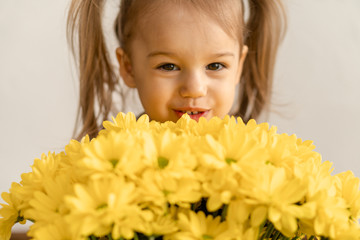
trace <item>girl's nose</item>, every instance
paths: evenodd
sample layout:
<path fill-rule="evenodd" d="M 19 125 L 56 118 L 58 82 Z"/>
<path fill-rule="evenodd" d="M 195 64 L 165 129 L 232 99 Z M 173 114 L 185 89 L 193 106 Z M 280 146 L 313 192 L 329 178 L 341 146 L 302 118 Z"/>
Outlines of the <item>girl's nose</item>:
<path fill-rule="evenodd" d="M 190 74 L 185 74 L 183 75 L 181 80 L 180 95 L 185 98 L 197 98 L 205 96 L 207 94 L 207 90 L 206 79 L 200 74 L 202 73 L 188 73 Z"/>

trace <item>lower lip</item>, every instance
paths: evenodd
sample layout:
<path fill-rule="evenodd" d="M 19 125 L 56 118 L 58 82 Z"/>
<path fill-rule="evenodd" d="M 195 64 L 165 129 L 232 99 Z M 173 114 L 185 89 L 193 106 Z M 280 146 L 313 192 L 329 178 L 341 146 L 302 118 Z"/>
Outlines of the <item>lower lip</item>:
<path fill-rule="evenodd" d="M 192 114 L 194 115 L 189 114 L 189 117 L 194 120 L 198 121 L 200 118 L 201 117 L 206 117 L 206 115 L 207 115 L 209 111 L 203 111 L 205 112 L 200 112 L 197 114 Z M 177 118 L 181 118 L 185 113 L 181 111 L 174 110 L 175 114 L 179 117 Z"/>

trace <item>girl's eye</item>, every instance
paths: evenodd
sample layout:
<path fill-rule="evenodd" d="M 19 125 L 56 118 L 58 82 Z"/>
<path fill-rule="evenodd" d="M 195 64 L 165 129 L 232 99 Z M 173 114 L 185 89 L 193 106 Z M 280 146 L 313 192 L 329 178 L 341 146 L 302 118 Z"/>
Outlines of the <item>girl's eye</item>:
<path fill-rule="evenodd" d="M 168 64 L 164 64 L 158 67 L 158 69 L 165 71 L 172 71 L 179 70 L 179 66 L 178 68 L 175 64 L 166 63 Z"/>
<path fill-rule="evenodd" d="M 216 71 L 220 70 L 225 67 L 223 64 L 219 63 L 212 63 L 206 66 L 206 68 L 207 70 Z"/>

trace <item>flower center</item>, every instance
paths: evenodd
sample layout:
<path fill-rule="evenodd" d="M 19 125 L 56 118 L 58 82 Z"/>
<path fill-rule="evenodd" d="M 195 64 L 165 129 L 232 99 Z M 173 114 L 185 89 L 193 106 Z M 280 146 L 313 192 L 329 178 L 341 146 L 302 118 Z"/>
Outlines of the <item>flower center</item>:
<path fill-rule="evenodd" d="M 113 168 L 115 168 L 119 161 L 118 159 L 111 159 L 110 162 L 112 164 Z"/>
<path fill-rule="evenodd" d="M 168 165 L 169 161 L 168 159 L 160 156 L 159 158 L 158 156 L 158 165 L 160 169 L 163 169 Z"/>
<path fill-rule="evenodd" d="M 232 163 L 238 162 L 237 161 L 231 158 L 227 158 L 225 159 L 226 163 L 230 165 Z"/>
<path fill-rule="evenodd" d="M 212 236 L 205 234 L 203 236 L 202 234 L 202 239 L 205 240 L 210 240 L 214 239 Z"/>

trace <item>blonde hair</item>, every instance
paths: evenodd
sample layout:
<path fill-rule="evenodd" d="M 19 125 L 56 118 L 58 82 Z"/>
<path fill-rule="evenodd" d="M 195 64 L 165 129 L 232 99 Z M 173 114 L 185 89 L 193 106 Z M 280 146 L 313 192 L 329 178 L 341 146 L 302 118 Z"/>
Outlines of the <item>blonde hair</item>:
<path fill-rule="evenodd" d="M 239 40 L 241 50 L 244 45 L 248 45 L 248 54 L 245 61 L 241 78 L 237 102 L 238 107 L 232 114 L 243 118 L 245 122 L 252 118 L 256 119 L 268 104 L 270 100 L 276 54 L 280 42 L 286 27 L 285 14 L 281 0 L 248 0 L 248 8 L 249 12 L 247 20 L 244 19 L 245 7 L 243 0 L 172 0 L 178 4 L 187 4 L 198 9 L 198 11 L 216 19 L 228 34 Z M 107 119 L 112 107 L 112 94 L 118 85 L 119 80 L 112 67 L 106 47 L 101 22 L 105 0 L 72 0 L 69 11 L 68 20 L 68 37 L 72 51 L 78 59 L 80 74 L 80 96 L 78 116 L 82 121 L 82 127 L 76 138 L 80 138 L 86 134 L 93 138 L 100 129 L 99 122 Z M 130 43 L 135 33 L 134 29 L 146 20 L 146 16 L 151 15 L 164 0 L 121 0 L 120 10 L 115 21 L 115 32 L 120 45 L 131 58 Z M 78 40 L 78 48 L 76 52 L 75 41 Z M 77 32 L 77 40 L 74 36 Z"/>

